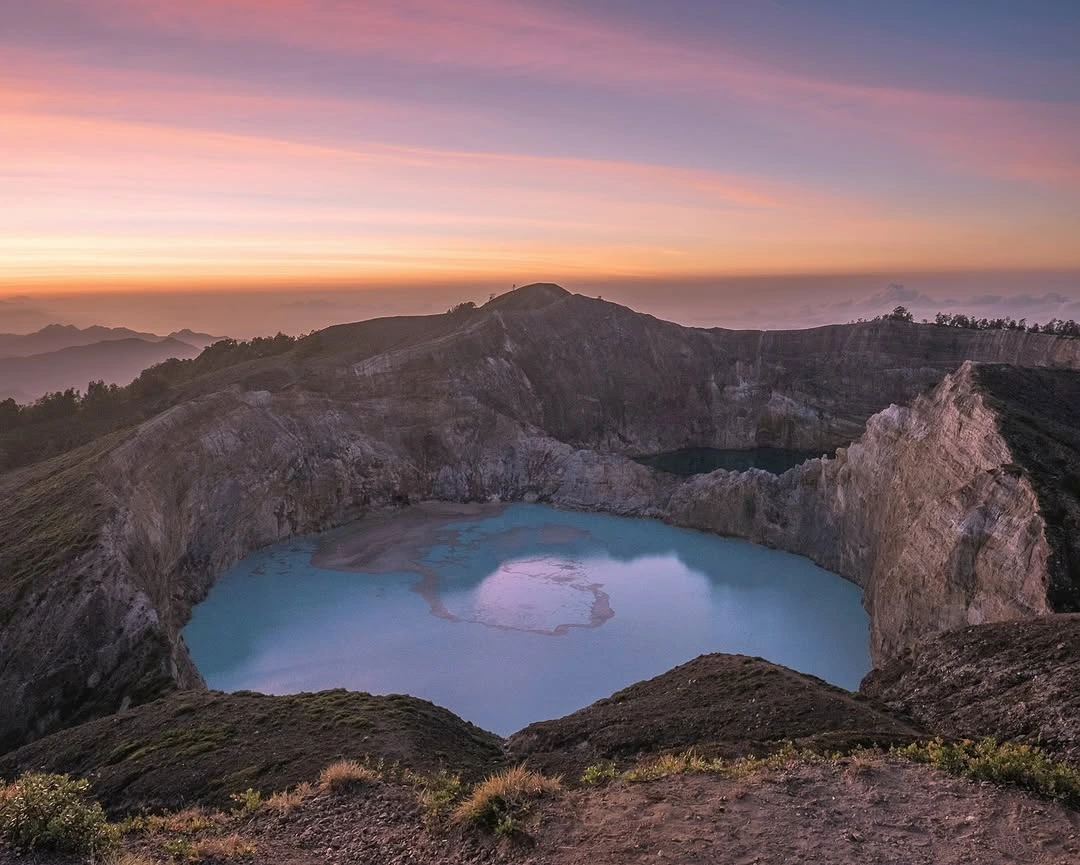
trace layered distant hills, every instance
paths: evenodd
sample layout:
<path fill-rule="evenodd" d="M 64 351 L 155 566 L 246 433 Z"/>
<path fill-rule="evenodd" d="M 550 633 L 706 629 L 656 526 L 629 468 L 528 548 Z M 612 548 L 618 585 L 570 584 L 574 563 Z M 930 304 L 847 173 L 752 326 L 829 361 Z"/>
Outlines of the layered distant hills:
<path fill-rule="evenodd" d="M 180 341 L 200 350 L 223 338 L 186 329 L 163 336 L 147 332 L 140 332 L 121 327 L 114 328 L 99 326 L 92 326 L 81 329 L 71 325 L 51 324 L 34 333 L 24 334 L 0 333 L 0 358 L 21 357 L 57 351 L 62 349 L 108 341 L 139 340 L 146 342 L 159 343 L 170 339 Z"/>
<path fill-rule="evenodd" d="M 127 384 L 146 368 L 170 358 L 188 359 L 197 356 L 202 349 L 222 338 L 185 329 L 165 336 L 122 328 L 95 326 L 81 329 L 73 326 L 54 324 L 30 334 L 0 334 L 0 401 L 11 398 L 21 403 L 31 402 L 48 392 L 76 388 L 84 389 L 90 380 L 102 380 L 106 383 Z"/>

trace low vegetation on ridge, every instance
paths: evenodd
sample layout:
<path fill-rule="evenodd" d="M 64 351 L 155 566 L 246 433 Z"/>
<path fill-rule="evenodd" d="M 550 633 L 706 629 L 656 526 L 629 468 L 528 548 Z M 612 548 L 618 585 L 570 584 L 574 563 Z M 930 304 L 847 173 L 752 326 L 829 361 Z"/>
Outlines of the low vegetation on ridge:
<path fill-rule="evenodd" d="M 520 822 L 528 813 L 531 806 L 536 800 L 557 795 L 562 789 L 561 781 L 530 770 L 523 764 L 494 774 L 476 786 L 470 794 L 453 810 L 451 817 L 453 821 L 465 826 L 489 830 L 501 835 L 510 835 L 520 830 Z"/>
<path fill-rule="evenodd" d="M 12 399 L 0 401 L 0 472 L 53 457 L 115 431 L 141 422 L 168 407 L 176 398 L 170 395 L 173 389 L 200 376 L 249 361 L 276 356 L 292 350 L 298 343 L 297 338 L 280 333 L 273 337 L 260 337 L 245 341 L 226 339 L 210 345 L 194 358 L 183 360 L 174 358 L 149 367 L 126 387 L 90 380 L 84 393 L 74 388 L 46 394 L 30 405 L 19 405 Z"/>
<path fill-rule="evenodd" d="M 1009 317 L 988 318 L 960 313 L 937 312 L 933 320 L 923 319 L 921 323 L 944 327 L 973 330 L 998 330 L 1036 333 L 1075 338 L 1080 337 L 1080 324 L 1071 319 L 1067 320 L 1052 318 L 1044 324 L 1034 323 L 1029 324 L 1026 318 L 1016 319 Z M 905 322 L 914 322 L 914 315 L 905 307 L 901 305 L 877 319 Z"/>
<path fill-rule="evenodd" d="M 174 862 L 250 862 L 265 841 L 260 831 L 333 808 L 361 808 L 368 797 L 412 790 L 424 825 L 452 823 L 466 829 L 518 840 L 539 829 L 540 805 L 565 793 L 561 780 L 532 770 L 522 764 L 491 774 L 471 787 L 446 769 L 424 774 L 368 757 L 361 760 L 339 760 L 322 769 L 318 785 L 307 782 L 265 798 L 252 789 L 234 796 L 232 810 L 210 811 L 197 806 L 158 815 L 132 816 L 119 823 L 110 823 L 100 805 L 89 797 L 89 782 L 62 775 L 28 773 L 0 788 L 0 839 L 17 849 L 55 851 L 79 854 L 117 865 L 140 865 L 165 859 Z M 936 739 L 887 750 L 863 749 L 829 754 L 798 748 L 789 741 L 771 755 L 730 760 L 704 757 L 693 750 L 656 756 L 620 772 L 612 760 L 587 766 L 579 780 L 583 788 L 609 783 L 633 785 L 689 774 L 707 774 L 729 780 L 742 780 L 812 765 L 842 767 L 845 776 L 862 777 L 887 764 L 910 761 L 929 765 L 951 775 L 1012 787 L 1080 808 L 1080 769 L 1051 759 L 1036 748 L 991 740 L 948 742 Z"/>
<path fill-rule="evenodd" d="M 950 774 L 976 780 L 1017 787 L 1046 798 L 1058 800 L 1072 807 L 1080 807 L 1080 769 L 1066 763 L 1052 759 L 1038 748 L 1021 744 L 999 743 L 991 737 L 978 741 L 947 742 L 939 738 L 927 742 L 913 744 L 895 749 L 893 753 L 897 756 L 934 766 Z"/>

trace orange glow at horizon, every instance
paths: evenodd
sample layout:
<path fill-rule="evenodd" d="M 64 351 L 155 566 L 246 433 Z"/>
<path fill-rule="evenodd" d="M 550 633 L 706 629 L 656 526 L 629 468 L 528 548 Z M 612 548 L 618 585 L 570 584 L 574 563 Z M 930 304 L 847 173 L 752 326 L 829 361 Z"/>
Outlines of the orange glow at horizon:
<path fill-rule="evenodd" d="M 324 2 L 85 0 L 69 30 L 31 9 L 12 9 L 36 40 L 0 40 L 0 292 L 287 286 L 514 278 L 527 273 L 558 277 L 693 278 L 707 275 L 859 272 L 900 269 L 1080 269 L 1080 108 L 1074 101 L 870 81 L 867 69 L 840 78 L 788 57 L 783 65 L 747 50 L 708 51 L 688 33 L 668 34 L 559 3 L 465 0 L 450 13 L 434 0 L 346 4 Z M 291 77 L 266 68 L 270 54 L 290 63 Z M 135 47 L 114 61 L 118 39 Z"/>

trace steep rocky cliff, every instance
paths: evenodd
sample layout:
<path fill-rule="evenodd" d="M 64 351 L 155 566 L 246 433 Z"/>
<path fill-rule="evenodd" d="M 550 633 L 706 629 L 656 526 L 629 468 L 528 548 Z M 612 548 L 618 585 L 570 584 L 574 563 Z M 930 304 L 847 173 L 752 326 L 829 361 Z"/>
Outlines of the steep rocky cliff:
<path fill-rule="evenodd" d="M 909 407 L 892 406 L 869 419 L 865 435 L 831 459 L 810 461 L 778 478 L 758 471 L 739 474 L 719 472 L 693 479 L 676 490 L 667 507 L 666 517 L 680 524 L 738 536 L 805 555 L 863 585 L 871 622 L 871 650 L 875 663 L 882 663 L 923 634 L 988 621 L 998 621 L 1079 608 L 1080 570 L 1072 547 L 1077 498 L 1073 489 L 1080 472 L 1080 454 L 1067 439 L 1058 438 L 1057 479 L 1049 478 L 1041 451 L 1021 450 L 1022 436 L 1004 432 L 1014 416 L 1002 407 L 1030 392 L 1036 382 L 1056 390 L 1062 400 L 1080 400 L 1080 374 L 966 363 L 931 393 L 918 399 Z M 1029 425 L 1052 436 L 1055 409 L 1044 403 L 1045 416 L 1028 416 Z"/>
<path fill-rule="evenodd" d="M 201 684 L 178 632 L 220 571 L 252 549 L 295 534 L 326 528 L 376 509 L 425 498 L 546 500 L 565 506 L 659 517 L 800 552 L 864 585 L 873 621 L 874 658 L 886 659 L 916 637 L 942 627 L 1074 608 L 1077 578 L 1062 520 L 1074 510 L 1045 511 L 1047 469 L 1025 466 L 1000 430 L 1004 403 L 986 396 L 1012 392 L 1007 370 L 995 386 L 969 364 L 909 409 L 889 405 L 910 399 L 970 358 L 1036 365 L 1080 367 L 1080 341 L 1035 335 L 965 331 L 888 322 L 776 333 L 689 329 L 548 286 L 533 286 L 496 300 L 479 311 L 414 319 L 390 319 L 328 329 L 304 340 L 288 355 L 240 365 L 185 386 L 174 407 L 146 423 L 48 463 L 0 476 L 0 696 L 0 748 L 170 689 Z M 685 481 L 643 467 L 626 457 L 691 446 L 743 447 L 761 444 L 828 451 L 863 433 L 860 440 L 830 460 L 814 460 L 778 478 L 760 472 L 718 473 Z M 1060 372 L 1060 387 L 1071 393 L 1076 376 Z M 1071 443 L 1061 438 L 1059 457 L 1069 464 Z"/>

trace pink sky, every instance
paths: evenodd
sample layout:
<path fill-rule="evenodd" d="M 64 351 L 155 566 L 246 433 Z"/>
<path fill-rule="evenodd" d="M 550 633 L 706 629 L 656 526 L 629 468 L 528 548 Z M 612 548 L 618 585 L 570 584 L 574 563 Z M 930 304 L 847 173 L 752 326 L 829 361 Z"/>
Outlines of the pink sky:
<path fill-rule="evenodd" d="M 838 2 L 731 4 L 676 0 L 662 7 L 633 0 L 499 0 L 352 2 L 329 0 L 0 0 L 0 296 L 55 297 L 60 294 L 192 296 L 244 290 L 324 291 L 395 286 L 404 293 L 449 284 L 483 289 L 540 279 L 620 286 L 717 283 L 746 312 L 730 277 L 813 275 L 875 274 L 878 290 L 910 273 L 1053 271 L 1043 282 L 1072 297 L 1080 282 L 1060 273 L 1080 270 L 1080 92 L 1076 9 L 1065 3 L 1035 3 L 1019 20 L 979 4 L 914 2 L 903 12 Z"/>

